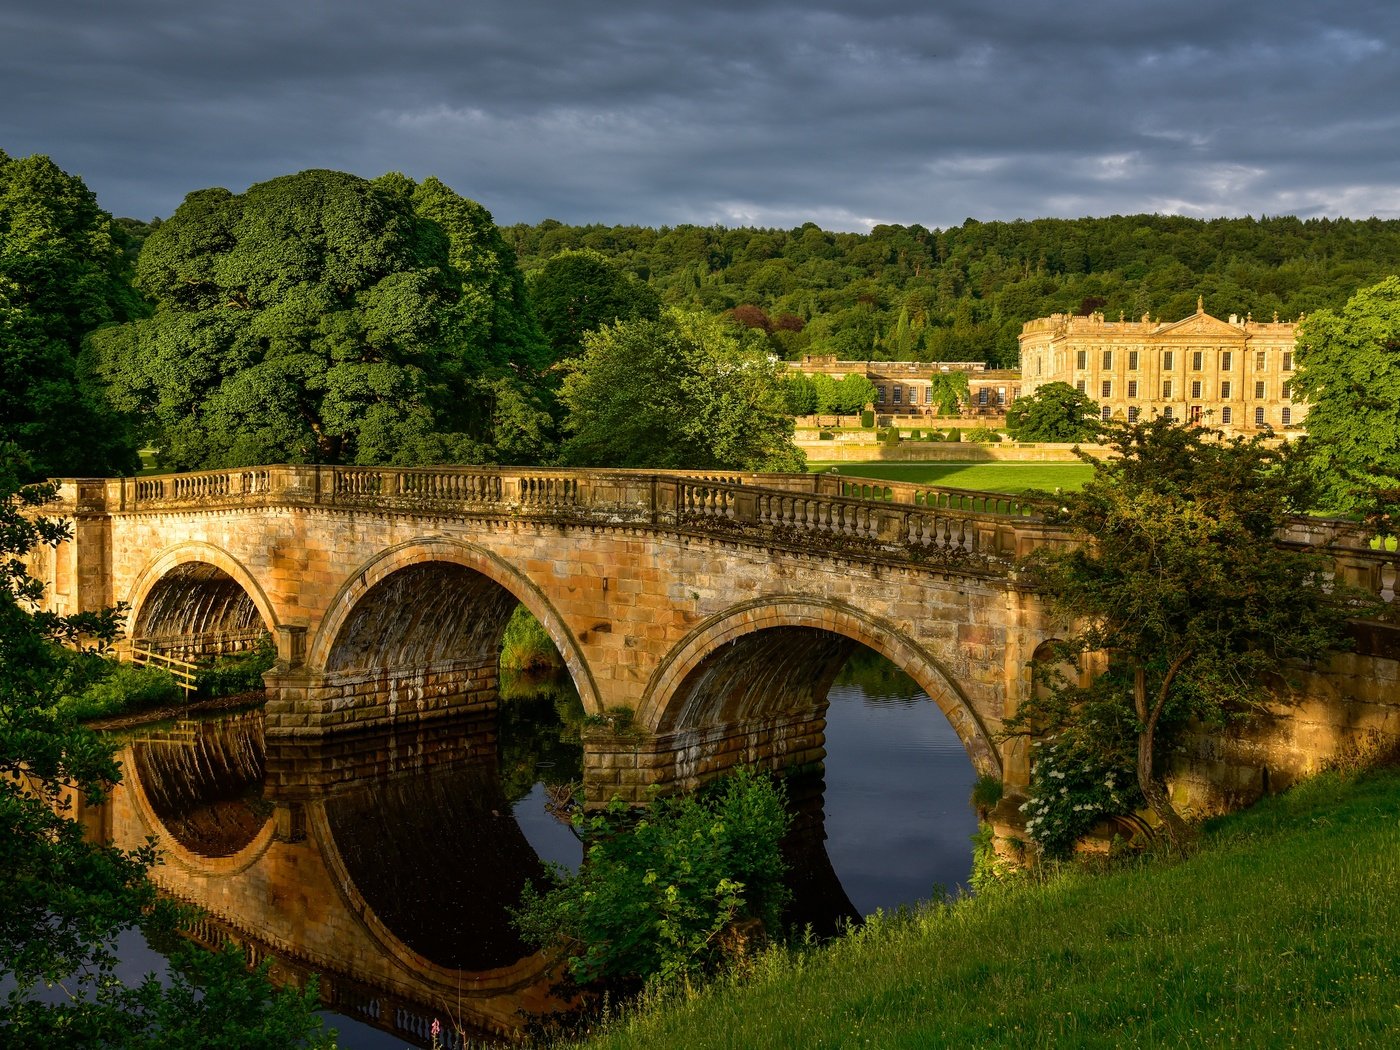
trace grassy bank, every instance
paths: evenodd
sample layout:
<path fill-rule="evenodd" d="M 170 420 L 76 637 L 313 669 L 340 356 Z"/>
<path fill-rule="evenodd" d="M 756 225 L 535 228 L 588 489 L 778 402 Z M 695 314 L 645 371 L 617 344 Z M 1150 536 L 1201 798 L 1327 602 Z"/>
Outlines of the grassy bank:
<path fill-rule="evenodd" d="M 836 463 L 810 462 L 808 470 L 821 471 L 834 467 L 844 475 L 875 478 L 909 483 L 1001 492 L 1017 494 L 1031 488 L 1052 491 L 1056 489 L 1077 490 L 1092 476 L 1092 467 L 1082 463 L 1035 463 L 1025 462 L 975 463 Z"/>
<path fill-rule="evenodd" d="M 586 1045 L 591 1048 L 992 1047 L 1392 1046 L 1400 1029 L 1400 772 L 1358 776 L 1324 775 L 1213 828 L 1202 852 L 1185 862 L 1144 860 L 1104 875 L 1072 870 L 1042 884 L 1021 884 L 901 919 L 881 920 L 825 949 L 762 956 L 747 983 L 721 983 L 690 999 L 629 1017 Z"/>

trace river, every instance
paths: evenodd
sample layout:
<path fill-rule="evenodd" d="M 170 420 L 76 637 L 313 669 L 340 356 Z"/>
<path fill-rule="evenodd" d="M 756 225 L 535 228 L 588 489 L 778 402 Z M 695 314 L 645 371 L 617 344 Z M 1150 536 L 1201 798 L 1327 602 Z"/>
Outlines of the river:
<path fill-rule="evenodd" d="M 538 1008 L 547 1000 L 503 912 L 525 878 L 538 877 L 540 861 L 576 868 L 582 849 L 569 828 L 548 809 L 580 776 L 579 707 L 568 684 L 518 678 L 504 685 L 500 717 L 492 723 L 404 730 L 358 743 L 325 747 L 264 742 L 256 713 L 164 731 L 127 746 L 128 778 L 142 803 L 115 821 L 119 830 L 140 813 L 161 823 L 172 857 L 156 874 L 181 896 L 207 904 L 236 935 L 261 938 L 261 949 L 288 973 L 322 970 L 338 1004 L 326 1017 L 351 1050 L 423 1044 L 426 1025 L 450 982 L 474 989 L 455 1017 L 489 1027 L 511 1010 L 514 996 Z M 859 650 L 829 691 L 825 768 L 807 798 L 808 824 L 819 829 L 798 862 L 823 896 L 840 899 L 824 915 L 894 910 L 967 883 L 976 820 L 968 801 L 975 777 L 963 747 L 935 704 L 893 666 L 868 650 Z M 130 936 L 122 941 L 126 971 L 161 968 L 160 957 Z"/>

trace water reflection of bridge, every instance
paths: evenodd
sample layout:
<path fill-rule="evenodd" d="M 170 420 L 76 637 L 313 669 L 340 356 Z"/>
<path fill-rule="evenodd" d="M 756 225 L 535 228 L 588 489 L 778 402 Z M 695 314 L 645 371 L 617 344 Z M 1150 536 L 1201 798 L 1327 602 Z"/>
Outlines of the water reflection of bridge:
<path fill-rule="evenodd" d="M 210 947 L 232 938 L 271 963 L 273 979 L 300 984 L 315 972 L 328 1007 L 422 1043 L 434 1017 L 479 1034 L 511 1034 L 528 1017 L 565 1006 L 550 986 L 558 971 L 551 959 L 524 946 L 510 925 L 507 911 L 527 881 L 540 882 L 544 868 L 512 814 L 497 768 L 498 743 L 495 719 L 456 720 L 335 736 L 327 741 L 294 741 L 264 737 L 262 712 L 253 711 L 141 733 L 120 752 L 125 779 L 106 804 L 83 815 L 92 832 L 128 849 L 154 838 L 163 859 L 152 875 L 164 891 L 205 911 L 190 933 Z M 794 922 L 827 931 L 856 917 L 825 854 L 820 772 L 811 771 L 792 782 L 797 816 L 786 850 L 794 873 Z"/>

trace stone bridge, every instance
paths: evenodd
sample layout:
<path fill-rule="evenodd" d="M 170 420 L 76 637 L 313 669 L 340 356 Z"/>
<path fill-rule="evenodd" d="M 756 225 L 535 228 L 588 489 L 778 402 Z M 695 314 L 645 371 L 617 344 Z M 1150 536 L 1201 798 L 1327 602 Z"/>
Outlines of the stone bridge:
<path fill-rule="evenodd" d="M 33 563 L 59 612 L 125 604 L 128 641 L 180 655 L 212 653 L 268 631 L 277 639 L 278 666 L 266 676 L 268 737 L 313 736 L 492 709 L 501 636 L 517 602 L 535 614 L 563 656 L 593 726 L 586 739 L 585 775 L 591 798 L 641 798 L 649 786 L 687 787 L 740 762 L 792 767 L 821 761 L 827 686 L 856 644 L 874 648 L 916 679 L 956 730 L 978 772 L 1000 777 L 1013 797 L 1028 781 L 1023 742 L 1001 740 L 1000 730 L 1030 686 L 1027 664 L 1054 632 L 1040 600 L 1015 577 L 1013 560 L 1039 545 L 1073 542 L 1012 497 L 816 474 L 709 474 L 603 470 L 273 466 L 131 479 L 64 481 L 50 512 L 73 520 L 73 539 Z M 1227 792 L 1257 790 L 1271 763 L 1285 780 L 1371 728 L 1400 737 L 1392 634 L 1313 680 L 1317 708 L 1228 748 L 1213 742 L 1199 756 L 1205 779 Z M 1339 574 L 1394 600 L 1397 558 L 1330 522 L 1299 522 L 1286 541 L 1332 546 Z"/>

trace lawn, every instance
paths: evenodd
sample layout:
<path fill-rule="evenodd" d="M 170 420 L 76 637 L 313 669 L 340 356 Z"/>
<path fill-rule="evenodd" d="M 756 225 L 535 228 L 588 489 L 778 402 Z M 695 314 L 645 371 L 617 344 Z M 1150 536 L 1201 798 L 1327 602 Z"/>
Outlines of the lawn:
<path fill-rule="evenodd" d="M 1029 489 L 1052 491 L 1056 489 L 1077 490 L 1093 475 L 1092 467 L 1082 463 L 999 462 L 995 463 L 922 462 L 916 463 L 835 463 L 811 462 L 808 470 L 823 471 L 834 467 L 844 475 L 912 483 L 1018 494 Z"/>

